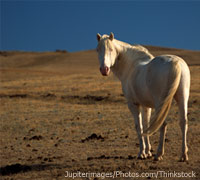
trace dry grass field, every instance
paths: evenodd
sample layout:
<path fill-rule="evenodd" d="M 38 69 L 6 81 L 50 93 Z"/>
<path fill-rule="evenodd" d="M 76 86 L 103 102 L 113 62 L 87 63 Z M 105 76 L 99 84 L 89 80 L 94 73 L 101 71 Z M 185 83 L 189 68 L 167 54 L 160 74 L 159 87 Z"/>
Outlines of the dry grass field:
<path fill-rule="evenodd" d="M 0 119 L 1 123 L 0 130 L 0 179 L 11 180 L 43 179 L 48 180 L 59 179 L 73 179 L 67 176 L 67 172 L 100 173 L 94 178 L 77 177 L 76 180 L 87 179 L 101 179 L 98 175 L 103 177 L 103 172 L 112 173 L 120 173 L 117 179 L 156 179 L 153 173 L 160 173 L 157 179 L 200 179 L 200 51 L 194 51 L 148 46 L 149 51 L 154 55 L 167 54 L 174 54 L 183 57 L 190 67 L 191 73 L 191 93 L 189 103 L 189 129 L 188 134 L 189 162 L 179 162 L 181 147 L 181 133 L 179 125 L 178 109 L 174 101 L 168 117 L 168 130 L 166 139 L 165 154 L 163 161 L 154 161 L 153 158 L 144 160 L 137 159 L 137 154 L 139 150 L 139 146 L 132 116 L 129 111 L 122 93 L 120 83 L 112 74 L 108 77 L 102 77 L 99 70 L 97 55 L 94 50 L 71 53 L 65 52 L 0 52 Z M 176 174 L 174 178 L 167 177 L 170 173 L 190 173 L 193 172 L 197 176 L 192 178 L 178 178 Z M 151 137 L 152 147 L 152 153 L 155 154 L 158 143 L 159 131 Z M 129 171 L 132 176 L 139 174 L 147 177 L 127 178 Z M 166 177 L 161 177 L 161 172 L 168 173 Z"/>

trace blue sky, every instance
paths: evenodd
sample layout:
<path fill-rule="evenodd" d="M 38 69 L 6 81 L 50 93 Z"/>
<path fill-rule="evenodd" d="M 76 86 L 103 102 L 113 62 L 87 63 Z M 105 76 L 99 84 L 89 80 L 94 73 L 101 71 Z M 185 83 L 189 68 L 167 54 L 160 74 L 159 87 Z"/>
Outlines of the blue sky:
<path fill-rule="evenodd" d="M 1 50 L 43 51 L 54 51 L 58 49 L 66 50 L 71 52 L 96 48 L 96 33 L 104 34 L 108 34 L 112 31 L 117 39 L 133 44 L 139 44 L 161 46 L 196 50 L 200 50 L 200 1 L 163 1 L 165 0 L 157 1 L 146 0 L 138 1 L 83 1 L 55 1 L 51 0 L 47 1 L 34 1 L 0 0 L 1 2 Z"/>

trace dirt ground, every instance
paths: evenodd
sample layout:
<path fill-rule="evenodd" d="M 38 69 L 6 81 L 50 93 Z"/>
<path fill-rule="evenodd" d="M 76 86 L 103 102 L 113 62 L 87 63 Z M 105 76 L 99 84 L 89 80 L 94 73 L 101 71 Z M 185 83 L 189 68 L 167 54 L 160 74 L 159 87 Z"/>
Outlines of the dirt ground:
<path fill-rule="evenodd" d="M 43 179 L 47 180 L 56 179 L 73 179 L 72 174 L 78 180 L 87 179 L 125 179 L 200 179 L 200 58 L 200 51 L 192 51 L 149 46 L 147 47 L 154 55 L 165 54 L 174 54 L 183 57 L 189 65 L 191 72 L 191 93 L 189 103 L 189 111 L 188 115 L 189 121 L 188 139 L 189 153 L 189 162 L 179 162 L 181 147 L 181 132 L 179 126 L 178 109 L 174 101 L 168 117 L 168 130 L 166 139 L 165 154 L 163 161 L 154 161 L 153 158 L 144 160 L 137 159 L 137 155 L 139 151 L 139 146 L 132 116 L 128 109 L 125 99 L 122 93 L 120 83 L 112 74 L 108 77 L 102 77 L 99 70 L 97 55 L 94 50 L 71 53 L 59 51 L 60 52 L 45 52 L 41 53 L 31 52 L 0 52 L 0 118 L 1 122 L 0 131 L 0 179 L 11 180 Z M 158 145 L 159 131 L 151 137 L 152 153 L 155 154 Z"/>

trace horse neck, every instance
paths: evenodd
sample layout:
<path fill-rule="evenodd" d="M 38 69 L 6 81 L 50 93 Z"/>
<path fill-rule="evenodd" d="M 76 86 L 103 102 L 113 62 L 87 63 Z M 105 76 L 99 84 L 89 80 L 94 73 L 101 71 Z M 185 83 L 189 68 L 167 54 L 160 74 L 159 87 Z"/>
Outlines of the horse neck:
<path fill-rule="evenodd" d="M 133 46 L 129 44 L 116 40 L 115 41 L 115 47 L 118 53 L 118 56 L 116 60 L 115 64 L 112 68 L 113 73 L 122 81 L 125 79 L 127 79 L 127 77 L 130 72 L 134 72 L 140 64 L 145 64 L 149 62 L 153 57 L 154 56 L 150 54 L 147 49 L 141 46 Z"/>

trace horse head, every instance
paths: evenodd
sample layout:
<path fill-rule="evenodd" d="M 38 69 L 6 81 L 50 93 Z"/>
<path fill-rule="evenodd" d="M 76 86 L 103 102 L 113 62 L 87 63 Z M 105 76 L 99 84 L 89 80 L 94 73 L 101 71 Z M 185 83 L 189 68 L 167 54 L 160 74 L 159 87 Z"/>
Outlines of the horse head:
<path fill-rule="evenodd" d="M 97 36 L 98 44 L 97 49 L 98 55 L 100 66 L 100 71 L 103 76 L 108 76 L 110 72 L 110 68 L 115 64 L 115 61 L 117 57 L 117 52 L 113 42 L 114 38 L 114 34 L 112 33 L 111 32 L 109 36 L 107 35 L 105 35 L 101 36 L 98 32 Z"/>

